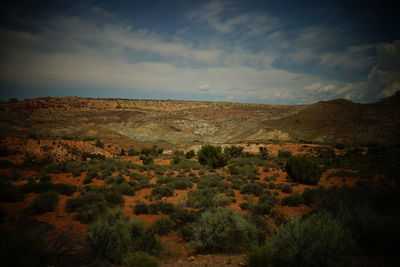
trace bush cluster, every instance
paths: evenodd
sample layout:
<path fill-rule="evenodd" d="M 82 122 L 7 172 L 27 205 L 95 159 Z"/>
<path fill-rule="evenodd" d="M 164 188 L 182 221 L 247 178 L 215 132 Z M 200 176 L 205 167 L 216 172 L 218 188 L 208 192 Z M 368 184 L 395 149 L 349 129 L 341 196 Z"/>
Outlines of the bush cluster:
<path fill-rule="evenodd" d="M 73 193 L 77 191 L 77 187 L 73 185 L 60 183 L 54 184 L 50 182 L 38 182 L 40 183 L 33 182 L 29 182 L 29 183 L 19 186 L 19 188 L 20 192 L 25 193 L 42 193 L 46 191 L 54 191 L 63 195 L 71 196 Z"/>
<path fill-rule="evenodd" d="M 113 264 L 121 264 L 122 262 L 130 264 L 141 263 L 137 261 L 146 257 L 147 253 L 151 253 L 153 254 L 159 252 L 161 248 L 159 241 L 155 238 L 153 233 L 145 229 L 140 221 L 133 221 L 123 215 L 121 211 L 117 210 L 110 210 L 88 225 L 87 246 L 92 254 L 96 257 Z M 131 258 L 140 251 L 142 256 L 136 259 Z M 154 258 L 150 257 L 153 263 Z"/>
<path fill-rule="evenodd" d="M 256 203 L 254 201 L 250 201 L 244 202 L 239 205 L 241 209 L 248 210 L 252 212 L 254 214 L 261 215 L 266 214 L 270 214 L 272 209 L 274 206 L 276 202 L 276 198 L 273 196 L 267 191 L 262 195 L 261 195 Z"/>
<path fill-rule="evenodd" d="M 66 211 L 71 212 L 78 212 L 77 219 L 82 222 L 89 223 L 95 220 L 99 216 L 103 213 L 105 213 L 108 209 L 117 205 L 123 204 L 122 194 L 116 190 L 109 188 L 101 187 L 97 188 L 93 188 L 89 187 L 78 196 L 74 198 L 68 199 L 66 205 Z"/>
<path fill-rule="evenodd" d="M 286 170 L 290 178 L 295 182 L 305 184 L 316 185 L 319 181 L 322 171 L 317 161 L 313 157 L 307 156 L 292 156 L 287 160 L 286 165 Z"/>
<path fill-rule="evenodd" d="M 256 227 L 245 219 L 244 216 L 230 209 L 222 208 L 216 208 L 214 209 L 208 210 L 202 213 L 199 221 L 192 225 L 193 237 L 193 241 L 190 243 L 200 252 L 209 252 L 213 253 L 224 252 L 238 252 L 247 249 L 252 246 L 257 245 L 258 236 L 259 234 Z"/>
<path fill-rule="evenodd" d="M 224 153 L 228 155 L 230 157 L 239 157 L 241 156 L 244 149 L 245 148 L 241 146 L 237 146 L 234 145 L 227 147 L 224 148 Z"/>
<path fill-rule="evenodd" d="M 167 185 L 163 185 L 165 186 L 156 186 L 152 189 L 151 196 L 156 197 L 161 199 L 161 198 L 165 197 L 169 197 L 173 196 L 174 190 L 171 186 Z"/>
<path fill-rule="evenodd" d="M 226 154 L 223 153 L 221 147 L 219 146 L 205 145 L 201 147 L 201 148 L 198 152 L 199 163 L 203 165 L 207 165 L 215 169 L 217 168 L 224 167 L 227 163 L 227 158 Z"/>
<path fill-rule="evenodd" d="M 189 207 L 202 209 L 206 209 L 223 206 L 229 205 L 233 201 L 228 197 L 220 194 L 214 189 L 206 188 L 202 188 L 204 189 L 198 189 L 190 191 L 187 195 L 186 204 Z"/>
<path fill-rule="evenodd" d="M 263 192 L 264 191 L 264 187 L 259 183 L 249 183 L 244 185 L 240 188 L 241 195 L 242 194 L 252 194 L 256 196 L 260 196 Z"/>
<path fill-rule="evenodd" d="M 277 266 L 347 266 L 356 247 L 353 239 L 350 233 L 344 228 L 342 224 L 327 213 L 318 213 L 310 216 L 304 219 L 292 219 L 286 224 L 261 248 L 254 251 L 248 255 L 248 261 L 249 265 L 254 267 L 271 265 Z"/>
<path fill-rule="evenodd" d="M 160 201 L 160 202 L 145 204 L 146 203 L 141 203 L 137 204 L 134 208 L 134 213 L 137 214 L 171 214 L 175 212 L 176 208 L 174 204 L 168 202 Z"/>
<path fill-rule="evenodd" d="M 173 220 L 170 217 L 166 216 L 158 219 L 152 224 L 151 229 L 156 233 L 160 235 L 164 235 L 173 230 L 175 226 L 175 224 Z"/>
<path fill-rule="evenodd" d="M 59 199 L 59 194 L 53 191 L 46 191 L 41 194 L 34 200 L 30 206 L 25 209 L 24 208 L 24 213 L 28 215 L 37 215 L 45 213 L 52 211 L 54 211 Z"/>

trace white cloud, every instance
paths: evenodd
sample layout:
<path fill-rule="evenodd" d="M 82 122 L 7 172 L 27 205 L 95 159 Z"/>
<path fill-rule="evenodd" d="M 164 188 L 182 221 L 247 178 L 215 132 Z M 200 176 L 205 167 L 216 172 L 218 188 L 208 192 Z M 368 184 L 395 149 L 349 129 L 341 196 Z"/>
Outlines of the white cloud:
<path fill-rule="evenodd" d="M 234 2 L 222 1 L 212 1 L 198 10 L 193 10 L 188 14 L 188 18 L 192 20 L 194 19 L 201 22 L 205 22 L 215 30 L 221 33 L 225 34 L 234 32 L 236 30 L 242 30 L 246 36 L 258 35 L 275 30 L 279 27 L 280 23 L 279 19 L 266 13 L 248 12 L 243 13 L 242 9 L 239 15 L 238 12 L 238 4 Z"/>
<path fill-rule="evenodd" d="M 286 36 L 282 36 L 281 47 L 285 48 L 285 52 L 281 58 L 288 64 L 295 64 L 300 65 L 315 64 L 327 71 L 331 71 L 337 69 L 347 72 L 365 70 L 371 68 L 376 62 L 376 57 L 375 52 L 378 44 L 367 44 L 343 46 L 343 33 L 330 27 L 320 26 L 316 27 L 307 27 L 292 34 L 296 37 L 291 39 Z"/>
<path fill-rule="evenodd" d="M 336 86 L 332 84 L 324 85 L 320 82 L 315 82 L 317 83 L 313 83 L 310 85 L 305 87 L 306 90 L 318 92 L 326 92 L 333 91 L 337 89 L 337 86 Z"/>
<path fill-rule="evenodd" d="M 340 68 L 349 71 L 358 70 L 362 69 L 369 68 L 375 63 L 376 59 L 375 55 L 371 52 L 376 50 L 377 44 L 366 44 L 368 45 L 351 46 L 346 48 L 346 50 L 342 52 L 328 53 L 322 54 L 319 58 L 319 64 L 328 68 Z"/>
<path fill-rule="evenodd" d="M 201 91 L 209 91 L 211 89 L 211 85 L 207 84 L 203 84 L 205 85 L 201 85 L 197 86 L 197 89 Z"/>

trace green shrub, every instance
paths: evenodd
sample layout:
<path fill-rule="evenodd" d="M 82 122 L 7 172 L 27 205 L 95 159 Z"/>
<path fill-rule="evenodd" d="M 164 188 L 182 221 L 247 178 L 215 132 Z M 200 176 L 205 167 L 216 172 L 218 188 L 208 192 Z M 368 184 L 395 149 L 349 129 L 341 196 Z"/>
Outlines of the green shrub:
<path fill-rule="evenodd" d="M 191 150 L 187 152 L 185 156 L 187 158 L 185 159 L 190 159 L 194 157 L 195 157 L 195 153 L 194 150 Z"/>
<path fill-rule="evenodd" d="M 77 191 L 77 187 L 73 185 L 65 184 L 55 184 L 48 182 L 43 182 L 37 183 L 33 182 L 29 182 L 29 183 L 19 186 L 19 191 L 23 193 L 43 193 L 43 192 L 52 190 L 64 195 L 70 195 Z"/>
<path fill-rule="evenodd" d="M 104 148 L 104 142 L 103 144 L 100 140 L 96 140 L 95 145 L 94 143 L 95 146 L 100 148 Z"/>
<path fill-rule="evenodd" d="M 259 147 L 260 157 L 260 158 L 264 160 L 267 159 L 268 159 L 268 149 L 265 147 Z"/>
<path fill-rule="evenodd" d="M 141 155 L 140 158 L 141 161 L 142 159 L 143 165 L 149 165 L 154 164 L 154 158 L 152 156 L 148 155 L 144 156 L 145 155 Z"/>
<path fill-rule="evenodd" d="M 151 196 L 158 197 L 158 198 L 167 197 L 173 196 L 174 189 L 172 187 L 168 186 L 157 186 L 155 187 L 154 187 L 151 193 Z"/>
<path fill-rule="evenodd" d="M 162 201 L 160 202 L 152 203 L 148 204 L 142 203 L 137 204 L 134 208 L 134 213 L 137 214 L 160 214 L 160 213 L 168 215 L 173 213 L 176 209 L 175 205 L 171 203 Z"/>
<path fill-rule="evenodd" d="M 252 165 L 248 165 L 246 166 L 240 167 L 238 170 L 239 175 L 240 175 L 248 179 L 253 179 L 253 180 L 258 178 L 258 169 Z"/>
<path fill-rule="evenodd" d="M 97 218 L 96 220 L 89 224 L 87 232 L 87 246 L 94 255 L 105 259 L 113 263 L 121 263 L 122 256 L 129 250 L 132 241 L 131 238 L 131 224 L 127 218 L 123 216 L 120 211 L 111 211 Z"/>
<path fill-rule="evenodd" d="M 234 165 L 229 165 L 228 168 L 229 174 L 234 175 L 238 175 L 239 173 L 239 169 Z"/>
<path fill-rule="evenodd" d="M 304 200 L 302 196 L 298 194 L 294 194 L 294 195 L 284 197 L 281 201 L 281 203 L 283 206 L 287 206 L 296 207 L 302 205 L 304 202 Z"/>
<path fill-rule="evenodd" d="M 291 186 L 288 184 L 277 184 L 275 188 L 280 190 L 285 193 L 289 194 L 293 192 L 291 191 L 293 191 Z"/>
<path fill-rule="evenodd" d="M 172 220 L 168 217 L 162 217 L 158 219 L 152 224 L 152 225 L 151 229 L 156 233 L 162 235 L 164 235 L 171 231 L 175 226 L 175 224 L 173 220 Z"/>
<path fill-rule="evenodd" d="M 125 255 L 123 259 L 123 266 L 126 267 L 157 267 L 159 266 L 158 262 L 156 258 L 144 252 L 130 252 Z"/>
<path fill-rule="evenodd" d="M 240 190 L 240 189 L 246 182 L 244 180 L 235 178 L 231 180 L 232 184 L 232 188 L 236 190 Z"/>
<path fill-rule="evenodd" d="M 24 210 L 24 213 L 28 215 L 37 215 L 49 212 L 54 210 L 58 202 L 59 198 L 59 194 L 53 191 L 46 191 L 38 196 L 32 203 L 31 205 Z"/>
<path fill-rule="evenodd" d="M 224 167 L 227 163 L 227 158 L 225 154 L 222 151 L 221 147 L 217 146 L 207 145 L 203 145 L 199 151 L 198 150 L 199 163 L 203 165 L 207 165 L 215 169 L 216 168 Z"/>
<path fill-rule="evenodd" d="M 173 164 L 179 164 L 182 160 L 182 158 L 178 156 L 174 156 L 173 160 Z"/>
<path fill-rule="evenodd" d="M 131 232 L 132 246 L 131 251 L 140 251 L 152 254 L 157 254 L 161 251 L 162 247 L 161 243 L 160 242 L 155 236 L 153 231 L 151 230 L 146 230 L 143 225 L 141 221 L 135 220 L 131 222 Z"/>
<path fill-rule="evenodd" d="M 183 190 L 187 189 L 192 188 L 192 182 L 191 184 L 190 180 L 186 179 L 177 179 L 173 182 L 172 186 L 174 189 L 179 190 Z"/>
<path fill-rule="evenodd" d="M 257 183 L 249 183 L 244 185 L 240 188 L 240 192 L 243 194 L 252 194 L 256 196 L 260 196 L 262 193 L 264 189 L 264 188 L 261 184 Z"/>
<path fill-rule="evenodd" d="M 205 189 L 198 189 L 190 191 L 187 195 L 186 205 L 193 208 L 207 209 L 215 207 L 224 206 L 230 204 L 231 202 L 230 198 L 227 197 L 219 194 L 218 193 L 215 189 L 203 188 Z"/>
<path fill-rule="evenodd" d="M 272 209 L 273 208 L 276 201 L 275 197 L 274 197 L 267 191 L 262 195 L 260 196 L 258 201 L 256 202 L 253 200 L 247 201 L 249 202 L 244 202 L 239 205 L 241 209 L 248 210 L 253 212 L 253 214 L 261 215 L 266 214 L 270 214 Z"/>
<path fill-rule="evenodd" d="M 116 191 L 117 191 L 123 195 L 127 195 L 131 196 L 135 195 L 136 190 L 127 182 L 124 181 L 123 183 L 119 184 L 113 184 L 112 189 Z"/>
<path fill-rule="evenodd" d="M 232 145 L 232 146 L 224 148 L 224 153 L 228 155 L 230 157 L 240 157 L 242 154 L 244 147 L 240 146 L 238 146 Z"/>
<path fill-rule="evenodd" d="M 281 158 L 289 158 L 293 155 L 292 154 L 290 151 L 280 150 L 278 152 L 278 157 Z"/>
<path fill-rule="evenodd" d="M 128 150 L 128 156 L 135 156 L 139 154 L 138 152 L 134 152 L 136 151 L 132 148 Z"/>
<path fill-rule="evenodd" d="M 199 216 L 199 212 L 198 211 L 190 210 L 180 208 L 176 208 L 173 213 L 170 214 L 170 217 L 178 227 L 179 228 L 184 225 L 191 223 L 197 220 Z"/>
<path fill-rule="evenodd" d="M 254 251 L 248 255 L 248 262 L 250 266 L 267 266 L 269 265 L 278 266 L 347 266 L 355 250 L 355 244 L 350 233 L 336 220 L 327 213 L 318 213 L 310 216 L 302 220 L 298 219 L 293 219 L 283 226 L 271 239 L 267 241 L 263 248 Z"/>
<path fill-rule="evenodd" d="M 103 213 L 110 208 L 123 203 L 122 194 L 114 189 L 110 188 L 89 188 L 88 191 L 84 191 L 78 197 L 68 199 L 66 203 L 66 211 L 71 212 L 75 211 L 78 212 L 77 219 L 85 223 L 90 223 Z"/>
<path fill-rule="evenodd" d="M 348 188 L 345 187 L 341 188 L 334 188 L 328 189 L 310 190 L 307 197 L 311 200 L 317 210 L 323 210 L 328 212 L 348 228 L 352 235 L 362 249 L 366 251 L 370 255 L 372 250 L 376 254 L 393 256 L 398 255 L 399 251 L 397 244 L 400 239 L 400 231 L 398 226 L 400 210 L 399 190 L 396 188 L 383 188 L 377 187 L 373 188 L 367 187 L 360 187 Z M 303 198 L 306 198 L 304 191 Z"/>
<path fill-rule="evenodd" d="M 218 191 L 220 192 L 224 192 L 228 190 L 230 186 L 229 184 L 223 181 L 222 180 L 221 178 L 215 175 L 211 176 L 209 176 L 201 178 L 198 183 L 198 187 L 199 189 L 208 188 L 214 188 Z"/>
<path fill-rule="evenodd" d="M 49 182 L 43 182 L 37 183 L 33 182 L 29 182 L 29 183 L 22 185 L 19 188 L 22 193 L 42 193 L 46 191 L 53 190 L 53 186 L 55 185 Z"/>
<path fill-rule="evenodd" d="M 140 204 L 136 204 L 134 208 L 134 214 L 138 215 L 141 214 L 149 214 L 149 209 L 147 204 L 143 203 L 138 203 Z"/>
<path fill-rule="evenodd" d="M 203 212 L 198 222 L 194 223 L 192 227 L 194 241 L 193 239 L 192 244 L 199 252 L 208 252 L 212 253 L 225 252 L 238 252 L 257 244 L 257 239 L 258 233 L 257 228 L 246 220 L 244 216 L 230 209 L 222 208 L 217 208 Z"/>
<path fill-rule="evenodd" d="M 305 184 L 316 185 L 319 181 L 322 171 L 317 162 L 314 158 L 307 156 L 291 156 L 286 163 L 286 170 L 290 178 L 295 182 Z"/>
<path fill-rule="evenodd" d="M 172 176 L 164 176 L 166 177 L 161 177 L 157 179 L 157 184 L 168 184 L 173 182 L 176 178 Z"/>

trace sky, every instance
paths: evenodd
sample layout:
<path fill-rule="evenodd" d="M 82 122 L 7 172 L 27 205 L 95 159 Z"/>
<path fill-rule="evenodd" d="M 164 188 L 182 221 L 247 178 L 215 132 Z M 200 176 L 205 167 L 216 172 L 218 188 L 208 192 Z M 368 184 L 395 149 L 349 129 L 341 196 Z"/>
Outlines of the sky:
<path fill-rule="evenodd" d="M 295 0 L 233 1 L 150 0 L 144 1 L 92 1 L 88 0 L 16 1 L 5 0 L 0 3 L 0 100 L 5 101 L 11 98 L 19 98 L 76 96 L 98 98 L 170 99 L 241 102 L 273 104 L 307 104 L 319 101 L 342 98 L 361 103 L 374 102 L 394 94 L 400 87 L 400 26 L 394 1 Z"/>

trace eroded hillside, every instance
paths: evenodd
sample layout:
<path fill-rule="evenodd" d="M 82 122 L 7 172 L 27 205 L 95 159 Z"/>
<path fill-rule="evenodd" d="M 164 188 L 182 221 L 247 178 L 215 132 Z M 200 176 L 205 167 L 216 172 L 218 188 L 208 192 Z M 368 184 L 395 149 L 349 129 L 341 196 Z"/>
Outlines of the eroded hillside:
<path fill-rule="evenodd" d="M 323 101 L 310 105 L 268 105 L 218 102 L 138 100 L 112 99 L 93 99 L 73 97 L 28 99 L 23 101 L 10 101 L 6 103 L 0 103 L 1 136 L 26 136 L 32 134 L 42 136 L 85 136 L 98 138 L 130 140 L 141 142 L 161 142 L 173 144 L 212 143 L 230 143 L 244 141 L 286 140 L 329 141 L 360 142 L 374 142 L 390 144 L 398 144 L 400 139 L 400 120 L 396 114 L 400 114 L 398 95 L 374 104 L 357 104 L 345 100 Z"/>
<path fill-rule="evenodd" d="M 294 114 L 305 107 L 302 106 L 263 105 L 214 102 L 136 100 L 107 99 L 88 99 L 72 97 L 66 98 L 42 98 L 4 103 L 0 105 L 1 113 L 2 135 L 24 135 L 31 134 L 47 136 L 86 136 L 116 139 L 129 139 L 154 142 L 163 141 L 174 144 L 189 143 L 196 141 L 213 143 L 232 142 L 243 140 L 266 139 L 288 139 L 288 135 L 274 131 L 264 132 L 262 121 L 266 119 L 277 119 Z"/>

